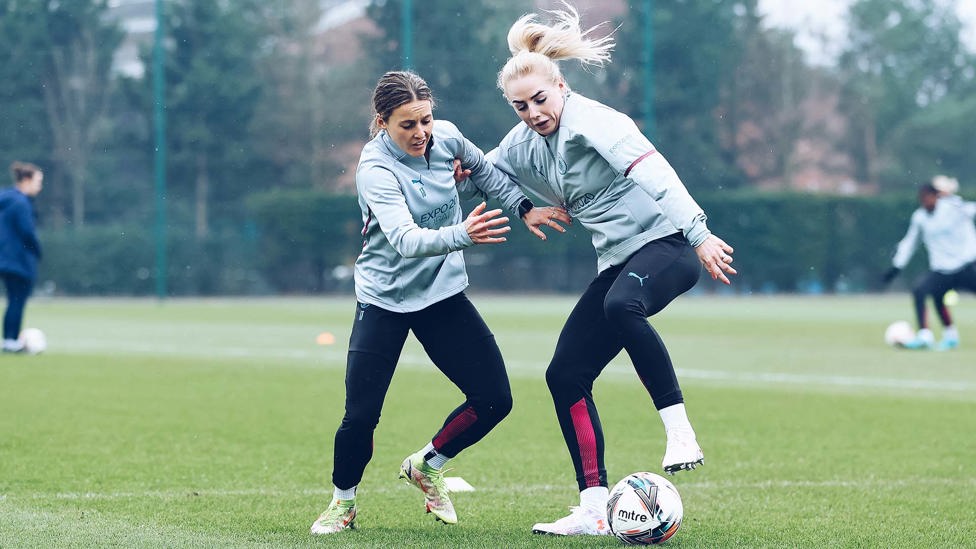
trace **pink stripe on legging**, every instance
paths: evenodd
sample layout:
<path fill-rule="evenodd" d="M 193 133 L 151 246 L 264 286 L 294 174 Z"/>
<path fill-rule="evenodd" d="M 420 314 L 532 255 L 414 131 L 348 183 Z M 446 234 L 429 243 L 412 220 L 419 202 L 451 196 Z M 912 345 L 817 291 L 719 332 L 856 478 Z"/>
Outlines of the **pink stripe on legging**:
<path fill-rule="evenodd" d="M 472 407 L 468 407 L 458 415 L 439 432 L 432 442 L 433 446 L 438 450 L 472 426 L 478 419 L 475 411 Z"/>
<path fill-rule="evenodd" d="M 585 399 L 581 399 L 570 407 L 570 412 L 577 440 L 586 487 L 600 486 L 597 454 L 596 437 L 591 420 L 586 407 Z"/>

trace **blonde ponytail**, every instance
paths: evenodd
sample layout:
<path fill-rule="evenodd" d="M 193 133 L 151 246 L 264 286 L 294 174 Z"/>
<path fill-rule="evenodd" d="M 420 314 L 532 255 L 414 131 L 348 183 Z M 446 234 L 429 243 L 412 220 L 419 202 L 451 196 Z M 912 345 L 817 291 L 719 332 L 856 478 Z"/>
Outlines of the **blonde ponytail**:
<path fill-rule="evenodd" d="M 549 26 L 536 21 L 537 14 L 527 14 L 518 19 L 510 28 L 507 39 L 512 56 L 499 73 L 497 84 L 503 92 L 508 81 L 533 72 L 539 72 L 551 79 L 554 83 L 562 78 L 556 60 L 577 59 L 584 65 L 592 64 L 601 66 L 610 60 L 610 54 L 615 44 L 611 36 L 592 39 L 589 35 L 603 24 L 582 31 L 579 15 L 576 9 L 564 1 L 565 10 L 554 10 L 549 12 L 556 20 Z"/>

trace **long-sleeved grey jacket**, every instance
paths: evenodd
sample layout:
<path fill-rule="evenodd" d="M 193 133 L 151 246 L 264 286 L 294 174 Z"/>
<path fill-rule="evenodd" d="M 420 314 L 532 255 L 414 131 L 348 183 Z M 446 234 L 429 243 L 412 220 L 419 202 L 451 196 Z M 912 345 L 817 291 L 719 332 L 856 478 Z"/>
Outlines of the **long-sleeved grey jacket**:
<path fill-rule="evenodd" d="M 397 146 L 384 130 L 365 145 L 357 168 L 356 181 L 363 222 L 363 249 L 356 262 L 354 276 L 357 300 L 397 312 L 410 312 L 419 310 L 462 291 L 469 284 L 461 250 L 474 244 L 464 228 L 458 192 L 453 176 L 453 159 L 460 159 L 465 168 L 472 170 L 470 177 L 480 189 L 514 212 L 525 196 L 503 173 L 495 169 L 485 158 L 481 150 L 465 139 L 453 123 L 436 119 L 427 157 L 411 157 Z"/>
<path fill-rule="evenodd" d="M 927 250 L 930 270 L 948 275 L 959 270 L 976 259 L 976 227 L 973 222 L 976 217 L 976 203 L 963 201 L 960 197 L 952 195 L 938 198 L 934 211 L 930 213 L 923 208 L 919 208 L 913 212 L 907 233 L 899 243 L 892 262 L 894 267 L 901 269 L 907 265 L 917 248 L 920 238 Z"/>
<path fill-rule="evenodd" d="M 592 241 L 597 253 L 599 272 L 624 262 L 647 242 L 681 231 L 693 246 L 699 246 L 710 234 L 702 208 L 696 203 L 666 159 L 659 153 L 628 116 L 602 104 L 575 93 L 568 93 L 557 131 L 549 136 L 543 137 L 523 123 L 518 123 L 487 157 L 533 198 L 548 204 L 562 206 L 592 234 Z"/>

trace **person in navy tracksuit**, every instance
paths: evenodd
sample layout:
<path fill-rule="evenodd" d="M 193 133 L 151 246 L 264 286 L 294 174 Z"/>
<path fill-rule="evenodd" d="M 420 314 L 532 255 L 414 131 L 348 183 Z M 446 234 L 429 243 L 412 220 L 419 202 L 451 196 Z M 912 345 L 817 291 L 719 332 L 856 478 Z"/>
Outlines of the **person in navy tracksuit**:
<path fill-rule="evenodd" d="M 35 165 L 23 162 L 15 162 L 10 166 L 15 186 L 0 191 L 0 276 L 3 280 L 7 291 L 7 306 L 3 321 L 3 353 L 21 352 L 25 349 L 19 338 L 26 303 L 31 293 L 37 273 L 37 266 L 41 256 L 41 247 L 36 235 L 35 224 L 36 214 L 31 200 L 41 191 L 43 184 L 43 172 Z"/>

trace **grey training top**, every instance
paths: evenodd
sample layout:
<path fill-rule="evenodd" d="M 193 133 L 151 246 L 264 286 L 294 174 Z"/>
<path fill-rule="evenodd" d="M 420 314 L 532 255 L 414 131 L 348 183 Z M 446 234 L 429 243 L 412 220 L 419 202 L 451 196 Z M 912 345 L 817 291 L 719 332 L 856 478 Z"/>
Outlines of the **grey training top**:
<path fill-rule="evenodd" d="M 646 243 L 680 231 L 693 246 L 698 246 L 710 235 L 702 209 L 691 196 L 667 160 L 659 153 L 628 116 L 602 104 L 575 93 L 568 93 L 557 131 L 545 138 L 523 123 L 519 123 L 488 156 L 495 165 L 510 176 L 533 198 L 548 204 L 562 206 L 592 234 L 592 242 L 598 254 L 598 271 L 621 264 Z"/>
<path fill-rule="evenodd" d="M 893 266 L 902 269 L 907 265 L 917 248 L 919 239 L 925 244 L 928 256 L 930 270 L 945 274 L 955 273 L 976 259 L 976 227 L 973 222 L 976 217 L 976 203 L 963 201 L 959 196 L 951 195 L 938 198 L 934 211 L 930 213 L 923 208 L 917 208 L 911 217 L 909 229 L 898 245 L 893 261 Z"/>
<path fill-rule="evenodd" d="M 496 198 L 508 209 L 514 211 L 525 196 L 506 176 L 491 165 L 480 150 L 464 137 L 451 122 L 436 119 L 426 157 L 413 158 L 397 146 L 386 131 L 382 131 L 364 146 L 357 171 L 356 182 L 363 223 L 363 249 L 355 264 L 355 288 L 358 301 L 396 312 L 410 312 L 419 310 L 462 291 L 468 283 L 461 249 L 474 245 L 464 226 L 459 197 L 453 175 L 453 160 L 458 157 L 466 169 L 471 169 L 470 179 L 488 195 Z"/>

